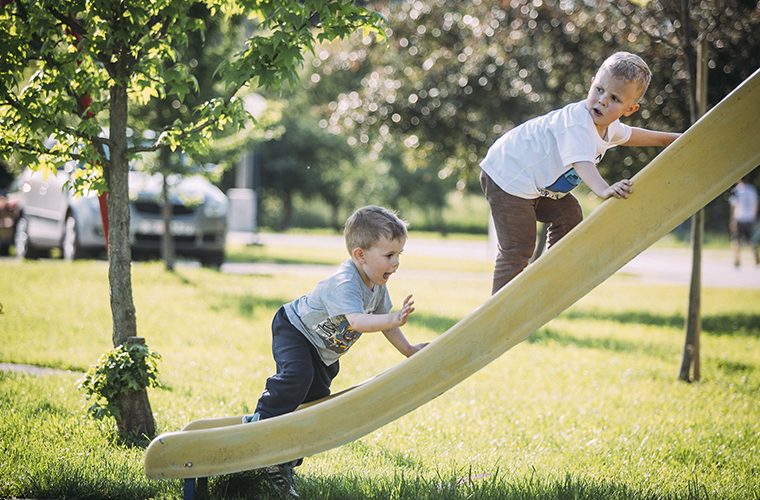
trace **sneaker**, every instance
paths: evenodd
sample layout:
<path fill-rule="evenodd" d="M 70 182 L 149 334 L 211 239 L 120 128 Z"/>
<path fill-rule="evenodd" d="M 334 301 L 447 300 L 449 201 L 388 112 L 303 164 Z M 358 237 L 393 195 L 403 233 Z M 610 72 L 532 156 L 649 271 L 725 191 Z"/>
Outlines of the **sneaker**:
<path fill-rule="evenodd" d="M 260 420 L 260 413 L 256 412 L 250 415 L 244 415 L 242 418 L 242 422 L 243 424 L 255 422 Z"/>
<path fill-rule="evenodd" d="M 264 468 L 265 475 L 268 481 L 275 491 L 279 493 L 284 498 L 300 498 L 295 486 L 293 467 L 291 463 L 285 463 Z"/>

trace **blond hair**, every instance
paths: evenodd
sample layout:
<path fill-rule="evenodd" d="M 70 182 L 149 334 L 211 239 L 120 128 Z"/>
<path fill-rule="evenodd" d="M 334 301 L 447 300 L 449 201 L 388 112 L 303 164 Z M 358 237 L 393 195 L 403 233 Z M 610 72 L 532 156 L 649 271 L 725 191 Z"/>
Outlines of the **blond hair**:
<path fill-rule="evenodd" d="M 382 207 L 371 205 L 357 209 L 345 222 L 344 236 L 347 248 L 350 253 L 355 248 L 369 249 L 384 236 L 390 240 L 401 240 L 407 238 L 407 224 L 394 213 Z"/>
<path fill-rule="evenodd" d="M 639 97 L 643 96 L 649 86 L 651 79 L 651 71 L 645 61 L 637 55 L 627 52 L 621 51 L 613 54 L 605 60 L 599 69 L 599 71 L 605 70 L 609 71 L 611 75 L 639 85 L 640 89 Z"/>

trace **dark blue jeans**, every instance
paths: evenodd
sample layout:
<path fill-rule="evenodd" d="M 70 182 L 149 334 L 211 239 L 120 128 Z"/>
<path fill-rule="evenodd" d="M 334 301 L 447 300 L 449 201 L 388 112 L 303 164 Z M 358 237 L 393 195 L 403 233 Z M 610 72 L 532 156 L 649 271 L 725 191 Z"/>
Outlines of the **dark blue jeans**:
<path fill-rule="evenodd" d="M 291 324 L 282 306 L 276 314 L 272 323 L 272 350 L 276 365 L 276 373 L 267 379 L 264 391 L 258 401 L 256 409 L 262 419 L 271 418 L 294 411 L 299 405 L 325 397 L 329 395 L 331 382 L 339 372 L 339 362 L 326 366 L 320 358 L 315 347 L 308 341 L 306 337 Z"/>

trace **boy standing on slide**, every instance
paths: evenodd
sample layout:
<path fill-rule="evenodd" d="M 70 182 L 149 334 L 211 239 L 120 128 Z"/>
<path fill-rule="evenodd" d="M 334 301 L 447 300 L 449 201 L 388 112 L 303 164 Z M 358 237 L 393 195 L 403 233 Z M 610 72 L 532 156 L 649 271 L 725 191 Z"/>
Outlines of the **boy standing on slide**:
<path fill-rule="evenodd" d="M 606 59 L 593 78 L 586 99 L 530 120 L 507 132 L 494 143 L 481 163 L 481 186 L 490 205 L 498 242 L 498 249 L 493 278 L 492 293 L 496 293 L 527 266 L 535 248 L 537 220 L 548 224 L 548 246 L 553 245 L 581 221 L 583 216 L 580 205 L 570 191 L 584 181 L 599 198 L 627 198 L 632 192 L 632 181 L 624 179 L 610 185 L 600 175 L 596 166 L 601 160 L 606 150 L 618 145 L 635 146 L 668 146 L 681 134 L 656 131 L 624 125 L 618 119 L 630 116 L 640 108 L 638 102 L 647 89 L 651 79 L 651 72 L 642 58 L 627 52 L 617 52 Z"/>

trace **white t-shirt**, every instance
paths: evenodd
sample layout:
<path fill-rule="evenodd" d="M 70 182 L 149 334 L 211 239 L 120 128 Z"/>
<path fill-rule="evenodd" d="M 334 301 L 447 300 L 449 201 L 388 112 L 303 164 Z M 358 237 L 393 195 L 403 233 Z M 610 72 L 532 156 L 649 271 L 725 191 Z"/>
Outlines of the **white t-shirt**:
<path fill-rule="evenodd" d="M 627 142 L 631 135 L 631 128 L 617 120 L 609 125 L 606 140 L 599 136 L 590 113 L 585 106 L 585 101 L 580 101 L 530 120 L 512 129 L 499 138 L 490 148 L 480 166 L 501 189 L 512 195 L 527 199 L 533 199 L 542 196 L 558 199 L 568 193 L 581 182 L 571 164 L 584 161 L 598 164 L 607 150 L 617 145 Z"/>
<path fill-rule="evenodd" d="M 746 183 L 739 183 L 733 189 L 729 198 L 729 202 L 733 208 L 735 220 L 742 223 L 754 223 L 757 215 L 758 207 L 758 196 L 757 191 L 754 186 Z"/>

